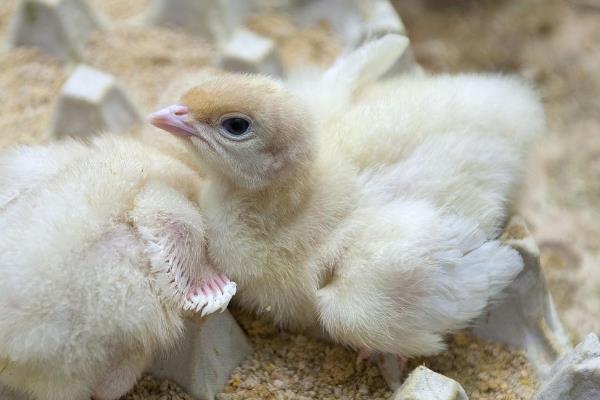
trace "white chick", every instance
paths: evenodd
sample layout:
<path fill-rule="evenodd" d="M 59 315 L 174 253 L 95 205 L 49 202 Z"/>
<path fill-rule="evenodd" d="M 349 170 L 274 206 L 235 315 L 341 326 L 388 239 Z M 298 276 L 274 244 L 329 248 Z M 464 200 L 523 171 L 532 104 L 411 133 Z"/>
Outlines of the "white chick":
<path fill-rule="evenodd" d="M 544 113 L 535 91 L 516 77 L 490 74 L 468 74 L 429 76 L 422 73 L 406 74 L 374 84 L 404 51 L 406 39 L 397 35 L 389 35 L 364 45 L 356 51 L 340 58 L 326 73 L 296 76 L 290 83 L 292 91 L 303 98 L 311 114 L 317 116 L 318 131 L 327 133 L 319 138 L 326 142 L 325 147 L 333 147 L 344 154 L 365 174 L 394 175 L 398 186 L 415 198 L 426 199 L 447 210 L 477 221 L 488 238 L 497 237 L 507 217 L 506 213 L 521 181 L 525 159 L 532 144 L 544 129 Z"/>
<path fill-rule="evenodd" d="M 183 318 L 190 311 L 208 314 L 226 306 L 235 291 L 235 284 L 214 270 L 206 259 L 205 226 L 196 205 L 201 179 L 189 158 L 162 140 L 160 151 L 153 145 L 125 137 L 101 136 L 88 145 L 74 141 L 34 147 L 20 147 L 0 157 L 0 334 L 0 382 L 40 400 L 118 399 L 129 390 L 157 351 L 164 351 L 175 345 L 182 332 Z"/>
<path fill-rule="evenodd" d="M 421 81 L 423 93 L 384 88 L 346 93 L 346 109 L 322 109 L 329 102 L 318 98 L 322 89 L 312 85 L 300 98 L 270 78 L 247 75 L 219 75 L 186 92 L 179 103 L 159 112 L 163 117 L 157 125 L 184 138 L 205 168 L 209 177 L 200 200 L 207 225 L 209 255 L 216 265 L 238 283 L 237 302 L 248 309 L 269 314 L 277 324 L 295 328 L 313 328 L 316 322 L 331 338 L 362 351 L 392 353 L 400 356 L 433 355 L 444 348 L 443 335 L 464 327 L 483 310 L 522 269 L 520 255 L 494 238 L 507 212 L 508 201 L 520 181 L 525 143 L 542 128 L 542 113 L 536 96 L 517 80 L 492 77 L 405 78 Z M 467 99 L 480 108 L 453 117 L 452 112 L 471 103 L 453 103 L 453 99 Z M 405 113 L 399 106 L 416 99 L 419 109 Z M 396 95 L 392 99 L 373 98 L 377 90 Z M 485 107 L 502 105 L 500 117 Z M 343 71 L 338 62 L 333 81 L 349 82 L 335 75 Z M 360 107 L 376 111 L 375 116 L 365 115 Z"/>

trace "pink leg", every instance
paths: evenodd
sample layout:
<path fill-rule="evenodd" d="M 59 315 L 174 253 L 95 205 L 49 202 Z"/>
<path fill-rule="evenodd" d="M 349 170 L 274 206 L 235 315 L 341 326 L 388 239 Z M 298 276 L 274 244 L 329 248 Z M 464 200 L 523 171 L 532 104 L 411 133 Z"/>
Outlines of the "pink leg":
<path fill-rule="evenodd" d="M 407 358 L 401 355 L 397 355 L 398 367 L 400 375 L 403 376 L 404 374 L 407 362 Z"/>
<path fill-rule="evenodd" d="M 225 275 L 214 272 L 207 267 L 203 271 L 202 275 L 198 283 L 194 284 L 187 295 L 184 309 L 196 312 L 201 312 L 202 317 L 212 313 L 218 310 L 224 310 L 236 291 L 236 284 L 228 279 Z"/>
<path fill-rule="evenodd" d="M 357 366 L 361 364 L 365 361 L 371 358 L 372 354 L 373 353 L 369 350 L 365 348 L 363 348 L 359 350 L 357 354 L 356 363 Z"/>
<path fill-rule="evenodd" d="M 405 356 L 388 353 L 382 354 L 378 358 L 378 366 L 381 374 L 391 387 L 394 388 L 400 387 L 405 379 L 405 372 L 407 360 Z"/>

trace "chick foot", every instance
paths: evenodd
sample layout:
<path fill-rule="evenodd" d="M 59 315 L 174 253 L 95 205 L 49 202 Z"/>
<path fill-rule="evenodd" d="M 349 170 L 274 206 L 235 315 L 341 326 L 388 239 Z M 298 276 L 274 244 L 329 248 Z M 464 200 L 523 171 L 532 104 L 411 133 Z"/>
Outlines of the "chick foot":
<path fill-rule="evenodd" d="M 397 359 L 399 375 L 403 378 L 405 374 L 405 371 L 407 362 L 407 358 L 401 355 L 396 355 Z"/>
<path fill-rule="evenodd" d="M 357 353 L 356 366 L 362 365 L 361 364 L 366 361 L 373 361 L 377 353 L 371 350 L 365 349 L 367 348 L 361 348 Z M 396 369 L 398 376 L 402 377 L 404 374 L 407 362 L 407 357 L 400 355 L 396 355 L 397 369 Z"/>
<path fill-rule="evenodd" d="M 236 294 L 236 284 L 223 274 L 212 274 L 207 277 L 203 278 L 200 283 L 193 286 L 190 291 L 184 304 L 184 310 L 189 311 L 201 312 L 202 317 L 210 314 L 218 310 L 224 311 L 231 299 Z"/>
<path fill-rule="evenodd" d="M 356 362 L 355 360 L 355 365 L 358 366 L 364 363 L 365 361 L 370 360 L 373 355 L 373 352 L 365 348 L 361 348 L 357 353 Z"/>

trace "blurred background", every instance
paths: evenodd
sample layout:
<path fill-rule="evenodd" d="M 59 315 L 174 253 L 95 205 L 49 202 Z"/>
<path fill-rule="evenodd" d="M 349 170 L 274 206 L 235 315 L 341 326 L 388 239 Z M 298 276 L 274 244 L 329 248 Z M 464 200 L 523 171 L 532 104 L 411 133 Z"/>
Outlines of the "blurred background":
<path fill-rule="evenodd" d="M 541 250 L 543 266 L 561 318 L 576 343 L 589 331 L 600 332 L 600 0 L 397 0 L 392 3 L 403 20 L 417 62 L 427 71 L 435 73 L 486 71 L 518 74 L 533 82 L 540 92 L 547 113 L 548 129 L 531 160 L 528 178 L 518 210 L 527 220 Z M 214 63 L 217 53 L 214 42 L 182 30 L 161 28 L 142 23 L 141 15 L 150 7 L 150 0 L 88 0 L 90 5 L 110 28 L 93 32 L 78 57 L 79 61 L 112 75 L 142 113 L 155 109 L 166 87 L 176 78 Z M 5 48 L 0 54 L 0 150 L 18 143 L 43 143 L 49 140 L 55 103 L 58 93 L 76 64 L 61 62 L 33 48 Z M 251 17 L 246 24 L 247 28 L 277 43 L 283 69 L 302 63 L 328 65 L 343 48 L 343 44 L 326 23 L 308 27 L 299 25 L 286 16 L 275 13 Z M 18 4 L 18 0 L 0 0 L 0 37 L 6 37 L 9 24 Z"/>

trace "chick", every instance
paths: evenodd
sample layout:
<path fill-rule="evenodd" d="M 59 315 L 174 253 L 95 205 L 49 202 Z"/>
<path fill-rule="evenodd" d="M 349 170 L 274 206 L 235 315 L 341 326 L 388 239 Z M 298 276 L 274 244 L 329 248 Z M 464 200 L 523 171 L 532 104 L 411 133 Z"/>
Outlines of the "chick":
<path fill-rule="evenodd" d="M 209 176 L 200 199 L 206 221 L 209 255 L 217 267 L 238 283 L 240 305 L 259 313 L 268 313 L 276 323 L 296 329 L 313 328 L 315 324 L 338 342 L 369 352 L 384 352 L 403 356 L 432 355 L 444 349 L 443 335 L 466 326 L 483 311 L 522 268 L 520 255 L 494 238 L 507 213 L 509 200 L 522 177 L 524 147 L 543 125 L 541 109 L 535 94 L 518 81 L 489 76 L 406 77 L 422 84 L 422 92 L 397 90 L 393 81 L 374 89 L 348 90 L 345 110 L 322 109 L 324 103 L 310 95 L 310 89 L 296 96 L 282 84 L 258 75 L 218 75 L 185 93 L 178 103 L 155 114 L 152 123 L 185 139 Z M 450 114 L 470 103 L 453 103 L 454 99 L 467 99 L 478 106 L 476 110 L 463 110 L 458 117 Z M 502 104 L 500 116 L 485 107 Z M 379 90 L 397 97 L 380 99 L 375 94 Z M 419 109 L 399 107 L 416 99 Z M 313 96 L 319 97 L 321 89 L 310 85 Z M 472 89 L 486 84 L 487 90 Z M 365 115 L 367 109 L 377 113 Z"/>
<path fill-rule="evenodd" d="M 43 146 L 18 148 L 0 156 L 0 334 L 0 382 L 39 399 L 66 400 L 94 399 L 99 400 L 117 399 L 130 389 L 156 352 L 167 350 L 176 343 L 182 332 L 184 316 L 193 311 L 205 315 L 224 307 L 235 292 L 235 284 L 213 269 L 206 258 L 205 225 L 196 205 L 201 179 L 188 156 L 161 140 L 162 148 L 129 138 L 105 135 L 87 144 L 70 141 Z"/>

